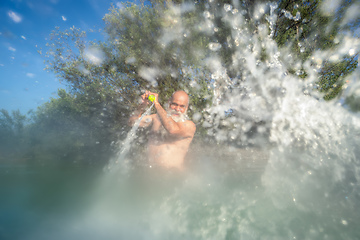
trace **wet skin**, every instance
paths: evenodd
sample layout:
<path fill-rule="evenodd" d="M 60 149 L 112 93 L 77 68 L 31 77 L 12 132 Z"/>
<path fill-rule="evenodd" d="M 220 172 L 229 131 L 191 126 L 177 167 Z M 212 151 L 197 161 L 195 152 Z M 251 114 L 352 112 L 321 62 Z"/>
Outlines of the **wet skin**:
<path fill-rule="evenodd" d="M 146 93 L 141 96 L 143 102 L 139 109 L 148 104 L 147 99 L 149 95 L 154 95 L 155 97 L 154 103 L 157 113 L 149 116 L 144 117 L 140 123 L 140 127 L 150 127 L 150 135 L 148 141 L 148 155 L 149 163 L 151 166 L 155 165 L 167 168 L 174 168 L 182 170 L 184 169 L 184 160 L 195 132 L 196 128 L 195 124 L 189 120 L 174 121 L 182 115 L 186 113 L 188 106 L 188 95 L 183 91 L 178 91 L 173 94 L 169 101 L 169 109 L 172 110 L 170 117 L 166 110 L 158 103 L 158 94 L 146 91 Z M 136 114 L 130 118 L 130 123 L 133 123 L 141 114 Z"/>

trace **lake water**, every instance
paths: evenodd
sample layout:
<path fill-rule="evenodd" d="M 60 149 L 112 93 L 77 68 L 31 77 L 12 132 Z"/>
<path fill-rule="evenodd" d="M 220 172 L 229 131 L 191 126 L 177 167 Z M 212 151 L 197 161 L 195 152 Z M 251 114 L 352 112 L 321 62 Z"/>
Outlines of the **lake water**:
<path fill-rule="evenodd" d="M 1 203 L 0 234 L 2 239 L 60 239 L 226 239 L 357 239 L 360 233 L 357 226 L 360 219 L 357 210 L 360 204 L 359 191 L 355 176 L 351 175 L 353 169 L 347 169 L 348 173 L 343 179 L 335 180 L 331 168 L 327 164 L 322 168 L 310 166 L 306 156 L 301 153 L 290 156 L 286 154 L 280 154 L 276 148 L 270 149 L 246 148 L 238 150 L 228 149 L 223 153 L 214 147 L 203 152 L 198 145 L 196 150 L 192 149 L 192 160 L 187 173 L 182 173 L 145 168 L 145 164 L 132 169 L 126 175 L 110 173 L 88 168 L 67 170 L 46 169 L 36 172 L 30 172 L 23 169 L 9 169 L 1 174 Z M 285 155 L 287 161 L 279 163 Z"/>

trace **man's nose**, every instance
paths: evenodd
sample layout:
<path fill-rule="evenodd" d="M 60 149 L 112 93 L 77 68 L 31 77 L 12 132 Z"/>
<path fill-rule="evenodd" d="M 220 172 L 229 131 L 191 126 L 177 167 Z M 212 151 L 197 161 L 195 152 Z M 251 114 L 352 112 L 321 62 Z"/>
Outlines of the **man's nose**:
<path fill-rule="evenodd" d="M 176 106 L 175 109 L 178 113 L 180 110 L 180 106 Z"/>

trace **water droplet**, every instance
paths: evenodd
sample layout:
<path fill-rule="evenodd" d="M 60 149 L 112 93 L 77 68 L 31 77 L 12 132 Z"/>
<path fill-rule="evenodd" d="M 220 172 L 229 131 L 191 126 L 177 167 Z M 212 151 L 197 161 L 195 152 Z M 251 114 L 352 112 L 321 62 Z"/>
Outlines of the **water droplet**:
<path fill-rule="evenodd" d="M 213 51 L 218 51 L 221 47 L 222 46 L 218 43 L 210 43 L 209 45 L 209 49 Z"/>
<path fill-rule="evenodd" d="M 349 55 L 352 56 L 355 54 L 355 49 L 350 49 L 349 51 Z"/>
<path fill-rule="evenodd" d="M 201 113 L 198 113 L 198 112 L 194 114 L 192 118 L 195 122 L 198 122 L 201 118 L 202 117 Z"/>
<path fill-rule="evenodd" d="M 210 12 L 206 11 L 203 13 L 203 14 L 205 18 L 210 18 L 211 14 L 210 16 Z"/>
<path fill-rule="evenodd" d="M 224 4 L 224 8 L 226 12 L 227 12 L 232 10 L 232 6 L 229 4 Z"/>
<path fill-rule="evenodd" d="M 87 48 L 84 53 L 84 58 L 88 61 L 95 65 L 101 65 L 105 58 L 105 54 L 104 53 L 101 49 L 95 46 L 91 46 Z"/>

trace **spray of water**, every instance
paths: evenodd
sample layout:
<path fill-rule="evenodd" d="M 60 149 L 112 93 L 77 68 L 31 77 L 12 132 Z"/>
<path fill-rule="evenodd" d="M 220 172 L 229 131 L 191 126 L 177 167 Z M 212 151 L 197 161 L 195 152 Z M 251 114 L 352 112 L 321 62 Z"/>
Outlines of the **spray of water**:
<path fill-rule="evenodd" d="M 108 170 L 116 174 L 118 174 L 122 172 L 124 174 L 129 172 L 129 159 L 126 158 L 129 151 L 133 142 L 137 135 L 137 131 L 139 127 L 140 123 L 145 116 L 149 115 L 155 103 L 151 103 L 153 104 L 142 114 L 140 118 L 136 120 L 133 126 L 129 132 L 128 132 L 127 136 L 124 141 L 120 143 L 119 149 L 120 149 L 117 155 L 111 160 L 106 168 Z"/>

